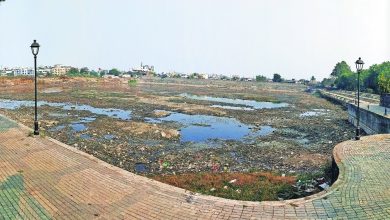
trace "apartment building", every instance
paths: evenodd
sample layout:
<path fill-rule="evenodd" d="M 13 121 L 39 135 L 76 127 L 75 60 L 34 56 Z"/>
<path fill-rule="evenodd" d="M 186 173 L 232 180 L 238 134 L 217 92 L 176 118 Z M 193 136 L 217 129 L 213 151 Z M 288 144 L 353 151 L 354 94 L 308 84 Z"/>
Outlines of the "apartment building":
<path fill-rule="evenodd" d="M 72 67 L 59 65 L 54 65 L 54 67 L 52 67 L 51 72 L 54 75 L 65 75 L 71 68 Z"/>

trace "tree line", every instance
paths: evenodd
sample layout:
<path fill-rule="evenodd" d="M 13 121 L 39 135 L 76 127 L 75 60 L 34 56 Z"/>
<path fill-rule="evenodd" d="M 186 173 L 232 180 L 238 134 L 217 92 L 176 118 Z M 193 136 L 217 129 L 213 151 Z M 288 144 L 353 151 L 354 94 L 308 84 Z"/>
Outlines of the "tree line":
<path fill-rule="evenodd" d="M 272 81 L 275 82 L 282 82 L 283 80 L 280 74 L 276 73 L 273 76 Z M 257 75 L 256 77 L 256 81 L 259 82 L 264 82 L 268 81 L 268 78 L 265 76 L 261 75 Z"/>
<path fill-rule="evenodd" d="M 80 69 L 76 68 L 72 68 L 65 74 L 68 76 L 73 76 L 90 77 L 101 77 L 106 73 L 102 72 L 97 72 L 93 70 L 90 70 L 86 67 L 84 67 Z M 108 75 L 119 76 L 121 73 L 118 69 L 114 68 L 107 72 Z"/>
<path fill-rule="evenodd" d="M 362 70 L 360 75 L 360 79 L 361 91 L 370 93 L 374 93 L 378 94 L 383 93 L 390 93 L 390 62 L 389 61 L 379 64 L 375 64 L 371 66 L 367 69 Z M 341 61 L 335 65 L 331 73 L 329 78 L 325 78 L 322 82 L 322 86 L 326 87 L 330 87 L 345 90 L 356 90 L 357 84 L 357 80 L 358 74 L 350 69 L 352 68 L 344 61 Z"/>
<path fill-rule="evenodd" d="M 293 79 L 289 80 L 283 79 L 281 75 L 277 73 L 275 73 L 274 72 L 272 80 L 271 78 L 272 82 L 296 82 L 296 79 Z M 307 84 L 308 83 L 316 83 L 316 79 L 313 75 L 309 80 L 301 79 L 297 81 L 300 82 Z M 265 76 L 261 75 L 257 75 L 256 77 L 256 81 L 259 82 L 265 82 L 269 81 L 269 79 Z"/>

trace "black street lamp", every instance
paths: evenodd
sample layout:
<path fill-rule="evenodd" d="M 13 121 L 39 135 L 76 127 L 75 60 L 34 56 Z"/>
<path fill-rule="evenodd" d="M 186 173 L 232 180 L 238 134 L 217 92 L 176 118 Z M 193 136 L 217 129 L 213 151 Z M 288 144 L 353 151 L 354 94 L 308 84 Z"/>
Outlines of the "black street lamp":
<path fill-rule="evenodd" d="M 35 110 L 34 127 L 34 135 L 39 135 L 39 129 L 37 115 L 37 53 L 38 55 L 40 45 L 34 39 L 34 41 L 31 45 L 32 54 L 34 55 L 34 66 L 35 84 Z"/>
<path fill-rule="evenodd" d="M 363 68 L 364 63 L 359 56 L 359 59 L 355 62 L 358 76 L 357 81 L 358 100 L 357 103 L 357 122 L 356 135 L 355 140 L 360 140 L 360 74 Z"/>

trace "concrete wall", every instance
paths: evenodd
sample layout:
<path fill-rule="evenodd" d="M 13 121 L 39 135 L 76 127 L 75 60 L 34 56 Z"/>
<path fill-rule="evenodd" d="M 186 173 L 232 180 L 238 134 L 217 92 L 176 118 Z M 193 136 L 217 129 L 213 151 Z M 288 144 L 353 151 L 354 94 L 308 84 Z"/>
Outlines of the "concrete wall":
<path fill-rule="evenodd" d="M 333 103 L 341 105 L 346 108 L 348 108 L 348 104 L 346 100 L 341 100 L 331 96 L 332 95 L 329 95 L 325 92 L 321 91 L 320 93 L 322 98 L 324 98 L 329 101 L 333 102 Z"/>
<path fill-rule="evenodd" d="M 364 109 L 360 109 L 360 127 L 368 134 L 381 134 L 390 133 L 390 118 L 387 118 L 381 115 L 368 111 Z M 357 106 L 356 106 L 352 104 L 348 104 L 348 107 L 349 121 L 356 126 L 357 122 L 356 116 Z"/>
<path fill-rule="evenodd" d="M 380 105 L 384 107 L 390 108 L 390 94 L 382 94 L 380 97 Z"/>

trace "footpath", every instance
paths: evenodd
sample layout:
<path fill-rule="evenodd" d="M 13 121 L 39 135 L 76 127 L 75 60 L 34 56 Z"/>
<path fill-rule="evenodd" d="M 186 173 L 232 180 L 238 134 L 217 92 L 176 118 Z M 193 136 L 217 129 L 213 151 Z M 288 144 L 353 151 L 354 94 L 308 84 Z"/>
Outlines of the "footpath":
<path fill-rule="evenodd" d="M 272 202 L 253 202 L 237 201 L 196 194 L 134 174 L 108 164 L 94 157 L 48 137 L 33 137 L 29 129 L 0 115 L 0 219 L 186 219 L 342 219 L 390 219 L 390 134 L 363 137 L 360 141 L 348 141 L 338 144 L 334 149 L 334 157 L 340 172 L 338 180 L 326 191 L 302 199 Z"/>
<path fill-rule="evenodd" d="M 363 97 L 360 101 L 360 108 L 382 116 L 388 118 L 390 118 L 390 108 L 386 108 L 382 106 L 379 105 L 379 101 L 380 100 L 371 98 Z M 342 93 L 341 92 L 337 93 L 336 92 L 321 90 L 322 95 L 332 98 L 341 102 L 346 106 L 348 103 L 357 105 L 357 101 L 355 97 L 350 94 Z"/>

